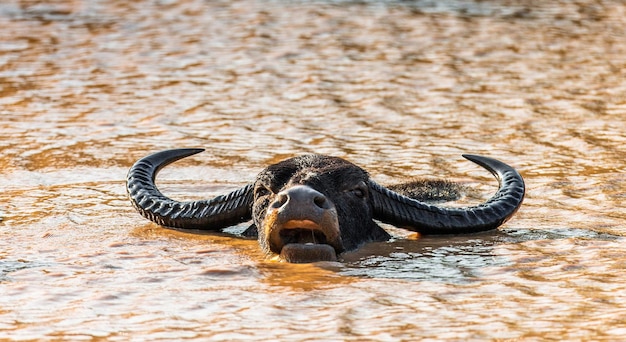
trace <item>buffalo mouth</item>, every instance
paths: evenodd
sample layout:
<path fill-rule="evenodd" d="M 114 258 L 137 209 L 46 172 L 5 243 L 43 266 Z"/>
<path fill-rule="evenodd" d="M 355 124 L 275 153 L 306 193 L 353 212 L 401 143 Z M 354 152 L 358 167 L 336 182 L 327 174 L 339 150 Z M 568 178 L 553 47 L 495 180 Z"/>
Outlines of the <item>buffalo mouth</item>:
<path fill-rule="evenodd" d="M 275 227 L 270 235 L 272 249 L 275 253 L 279 254 L 282 260 L 293 263 L 308 263 L 322 261 L 337 261 L 337 255 L 343 251 L 339 230 L 335 225 L 322 225 L 310 220 L 289 220 L 279 227 Z"/>

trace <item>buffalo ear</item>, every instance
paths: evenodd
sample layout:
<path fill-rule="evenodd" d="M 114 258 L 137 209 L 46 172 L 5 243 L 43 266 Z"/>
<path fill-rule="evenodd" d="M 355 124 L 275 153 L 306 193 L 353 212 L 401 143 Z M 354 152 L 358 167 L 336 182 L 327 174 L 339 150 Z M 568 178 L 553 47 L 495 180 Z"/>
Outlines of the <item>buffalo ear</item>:
<path fill-rule="evenodd" d="M 387 186 L 388 189 L 399 194 L 418 201 L 430 203 L 438 203 L 459 200 L 466 192 L 466 187 L 458 183 L 441 179 L 415 179 L 408 182 Z"/>
<path fill-rule="evenodd" d="M 240 234 L 244 237 L 253 238 L 257 238 L 258 236 L 258 232 L 257 228 L 255 224 L 252 224 Z"/>

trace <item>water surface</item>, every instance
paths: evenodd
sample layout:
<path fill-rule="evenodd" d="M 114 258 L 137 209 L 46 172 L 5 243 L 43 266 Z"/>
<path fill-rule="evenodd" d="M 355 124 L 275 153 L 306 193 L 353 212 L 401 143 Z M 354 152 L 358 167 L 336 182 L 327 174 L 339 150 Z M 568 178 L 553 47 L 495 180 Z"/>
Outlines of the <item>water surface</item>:
<path fill-rule="evenodd" d="M 178 0 L 119 2 L 89 0 L 23 1 L 11 0 L 0 3 L 0 314 L 0 338 L 19 340 L 280 340 L 285 341 L 510 340 L 620 340 L 626 333 L 626 235 L 624 202 L 626 195 L 626 7 L 622 1 L 595 2 L 417 1 L 218 1 Z M 493 156 L 515 166 L 527 181 L 527 195 L 521 210 L 498 231 L 462 236 L 409 239 L 407 232 L 388 227 L 395 237 L 393 242 L 368 245 L 337 263 L 293 265 L 266 260 L 253 240 L 236 239 L 232 235 L 171 231 L 145 221 L 130 205 L 123 186 L 126 172 L 135 160 L 155 151 L 179 147 L 204 147 L 208 151 L 170 166 L 159 175 L 159 186 L 176 199 L 199 199 L 223 193 L 247 184 L 264 166 L 287 157 L 313 152 L 342 156 L 366 168 L 377 182 L 392 183 L 419 177 L 451 178 L 475 189 L 465 201 L 472 204 L 490 197 L 497 184 L 488 172 L 460 157 L 463 152 Z"/>

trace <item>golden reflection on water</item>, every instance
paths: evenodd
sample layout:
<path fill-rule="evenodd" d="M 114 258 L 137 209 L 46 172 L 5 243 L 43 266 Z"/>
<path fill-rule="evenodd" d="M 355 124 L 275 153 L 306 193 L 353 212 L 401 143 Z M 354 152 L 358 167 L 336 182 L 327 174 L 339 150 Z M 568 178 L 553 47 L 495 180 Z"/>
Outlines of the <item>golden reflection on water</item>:
<path fill-rule="evenodd" d="M 119 2 L 10 0 L 0 4 L 0 295 L 0 339 L 31 340 L 349 340 L 620 340 L 626 333 L 625 219 L 626 67 L 626 8 L 621 1 L 519 3 L 450 1 L 440 2 L 322 1 L 312 2 L 245 1 L 222 3 L 191 0 Z M 165 193 L 180 200 L 212 197 L 250 182 L 265 165 L 299 154 L 314 152 L 342 156 L 366 168 L 378 182 L 391 183 L 415 177 L 444 177 L 461 181 L 474 189 L 464 203 L 482 201 L 495 191 L 496 181 L 483 169 L 459 157 L 463 152 L 494 156 L 518 168 L 527 181 L 527 195 L 521 210 L 501 230 L 466 236 L 408 239 L 407 233 L 389 226 L 395 241 L 367 245 L 334 263 L 295 265 L 266 260 L 254 240 L 238 239 L 227 233 L 185 232 L 161 228 L 139 217 L 126 198 L 124 180 L 131 163 L 151 152 L 175 147 L 206 147 L 207 151 L 165 168 L 157 181 Z M 235 233 L 247 227 L 243 224 L 228 230 Z"/>

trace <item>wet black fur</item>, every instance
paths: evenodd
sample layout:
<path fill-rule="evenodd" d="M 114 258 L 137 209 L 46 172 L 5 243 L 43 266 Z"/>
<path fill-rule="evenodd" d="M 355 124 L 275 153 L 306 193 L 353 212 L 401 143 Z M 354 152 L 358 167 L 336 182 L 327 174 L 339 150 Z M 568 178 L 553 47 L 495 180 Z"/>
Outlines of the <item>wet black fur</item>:
<path fill-rule="evenodd" d="M 257 231 L 256 227 L 263 224 L 268 206 L 279 192 L 294 185 L 307 185 L 325 195 L 327 199 L 333 202 L 337 210 L 340 229 L 345 250 L 352 250 L 367 242 L 388 240 L 391 236 L 373 220 L 373 210 L 368 185 L 369 176 L 366 171 L 354 164 L 340 158 L 321 155 L 306 155 L 288 159 L 268 167 L 257 176 L 254 187 L 254 200 L 252 211 L 253 225 L 242 234 L 250 237 L 258 235 L 259 243 L 263 246 L 267 242 L 262 229 Z M 460 198 L 461 187 L 457 184 L 451 182 L 438 180 L 418 180 L 393 186 L 394 190 L 407 196 L 423 201 L 448 201 Z"/>

